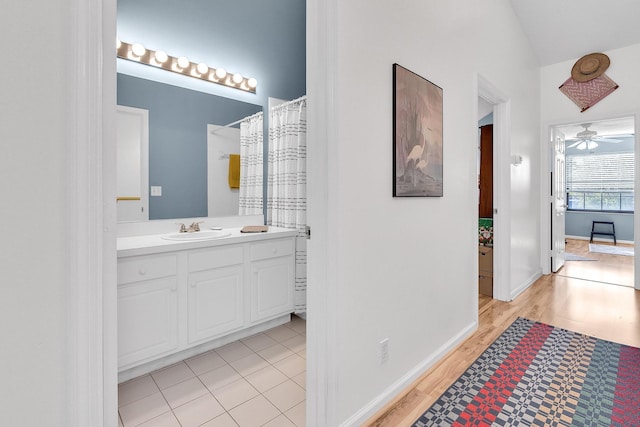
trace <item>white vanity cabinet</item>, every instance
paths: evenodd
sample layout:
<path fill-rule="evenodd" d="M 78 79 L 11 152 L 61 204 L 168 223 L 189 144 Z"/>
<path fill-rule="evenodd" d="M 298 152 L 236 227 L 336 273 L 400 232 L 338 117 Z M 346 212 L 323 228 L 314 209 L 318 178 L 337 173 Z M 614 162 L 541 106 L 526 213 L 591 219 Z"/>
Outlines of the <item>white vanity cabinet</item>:
<path fill-rule="evenodd" d="M 127 366 L 142 360 L 175 350 L 178 346 L 178 297 L 177 258 L 175 254 L 156 256 L 142 256 L 123 259 L 118 262 L 118 358 L 119 366 Z"/>
<path fill-rule="evenodd" d="M 252 323 L 280 314 L 293 311 L 293 302 L 295 281 L 294 262 L 294 239 L 275 239 L 270 241 L 253 244 L 250 249 L 251 265 L 251 306 L 250 319 Z"/>
<path fill-rule="evenodd" d="M 120 381 L 128 379 L 287 322 L 294 308 L 295 264 L 295 231 L 286 231 L 256 235 L 234 235 L 223 240 L 174 244 L 150 237 L 132 238 L 119 242 L 118 277 L 118 354 Z"/>
<path fill-rule="evenodd" d="M 244 254 L 242 245 L 233 245 L 188 252 L 188 310 L 188 344 L 195 344 L 224 334 L 242 327 L 244 323 L 243 309 L 244 301 Z"/>

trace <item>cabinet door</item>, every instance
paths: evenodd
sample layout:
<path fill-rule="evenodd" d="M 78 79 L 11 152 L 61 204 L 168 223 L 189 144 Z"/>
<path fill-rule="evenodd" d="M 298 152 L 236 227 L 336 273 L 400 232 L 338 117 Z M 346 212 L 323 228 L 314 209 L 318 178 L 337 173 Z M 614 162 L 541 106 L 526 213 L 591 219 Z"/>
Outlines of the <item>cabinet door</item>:
<path fill-rule="evenodd" d="M 176 349 L 178 342 L 178 331 L 177 327 L 178 313 L 177 280 L 174 276 L 166 278 L 131 283 L 118 288 L 118 343 L 119 367 L 122 368 L 140 361 L 157 356 L 168 351 Z"/>
<path fill-rule="evenodd" d="M 191 273 L 189 274 L 188 303 L 188 340 L 190 344 L 200 341 L 213 338 L 243 326 L 243 266 L 232 266 Z"/>
<path fill-rule="evenodd" d="M 252 262 L 251 293 L 251 321 L 253 322 L 282 314 L 293 312 L 294 276 L 293 257 L 280 257 Z"/>

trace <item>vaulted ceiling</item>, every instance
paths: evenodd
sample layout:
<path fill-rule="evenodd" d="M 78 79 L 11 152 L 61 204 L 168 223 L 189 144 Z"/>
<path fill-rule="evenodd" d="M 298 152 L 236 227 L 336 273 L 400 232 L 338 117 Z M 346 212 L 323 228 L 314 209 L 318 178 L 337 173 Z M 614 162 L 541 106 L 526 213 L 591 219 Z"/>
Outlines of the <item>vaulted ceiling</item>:
<path fill-rule="evenodd" d="M 540 65 L 544 66 L 577 58 L 589 53 L 607 51 L 640 43 L 640 0 L 511 0 L 512 6 L 524 29 L 538 58 Z"/>

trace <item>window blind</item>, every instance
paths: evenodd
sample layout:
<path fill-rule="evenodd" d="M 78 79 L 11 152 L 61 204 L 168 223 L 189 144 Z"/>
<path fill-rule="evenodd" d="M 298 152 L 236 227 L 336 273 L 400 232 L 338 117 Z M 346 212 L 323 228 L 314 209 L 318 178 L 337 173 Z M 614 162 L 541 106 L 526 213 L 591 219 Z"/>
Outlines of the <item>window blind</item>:
<path fill-rule="evenodd" d="M 606 154 L 572 155 L 566 155 L 566 183 L 568 192 L 633 192 L 634 188 L 634 153 L 610 153 Z"/>

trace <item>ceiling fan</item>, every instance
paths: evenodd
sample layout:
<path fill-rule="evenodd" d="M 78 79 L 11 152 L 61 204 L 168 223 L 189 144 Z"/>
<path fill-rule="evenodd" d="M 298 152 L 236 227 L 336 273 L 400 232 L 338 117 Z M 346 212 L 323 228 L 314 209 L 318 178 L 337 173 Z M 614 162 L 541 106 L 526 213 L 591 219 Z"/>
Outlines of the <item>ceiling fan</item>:
<path fill-rule="evenodd" d="M 566 148 L 572 148 L 574 147 L 579 150 L 594 149 L 599 146 L 597 142 L 617 143 L 622 142 L 622 140 L 612 139 L 600 137 L 597 136 L 597 132 L 593 130 L 589 130 L 589 126 L 593 123 L 585 123 L 580 125 L 585 129 L 582 131 L 577 133 L 575 138 L 578 140 L 573 143 Z"/>

